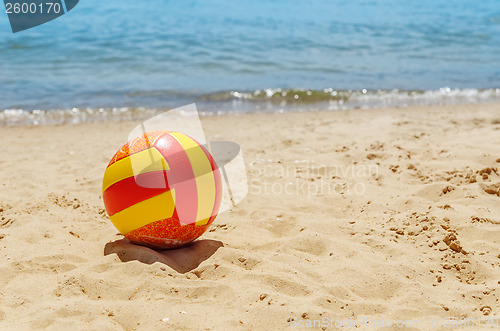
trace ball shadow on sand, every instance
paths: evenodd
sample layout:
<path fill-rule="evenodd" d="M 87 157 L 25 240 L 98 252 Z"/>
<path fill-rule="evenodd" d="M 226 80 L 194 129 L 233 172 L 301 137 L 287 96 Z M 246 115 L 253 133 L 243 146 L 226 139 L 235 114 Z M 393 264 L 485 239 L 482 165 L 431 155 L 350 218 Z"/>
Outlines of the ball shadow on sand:
<path fill-rule="evenodd" d="M 116 254 L 122 262 L 137 261 L 147 264 L 151 264 L 158 262 L 165 264 L 176 271 L 183 274 L 188 272 L 196 268 L 204 261 L 211 257 L 219 248 L 224 246 L 222 242 L 208 239 L 198 240 L 179 248 L 164 250 L 154 250 L 147 247 L 134 244 L 127 239 L 121 239 L 106 243 L 104 250 L 104 255 Z"/>

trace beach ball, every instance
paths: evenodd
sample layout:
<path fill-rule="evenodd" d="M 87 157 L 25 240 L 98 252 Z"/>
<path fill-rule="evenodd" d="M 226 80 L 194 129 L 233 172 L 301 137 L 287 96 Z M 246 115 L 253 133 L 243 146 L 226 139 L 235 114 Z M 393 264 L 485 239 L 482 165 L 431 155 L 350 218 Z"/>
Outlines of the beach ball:
<path fill-rule="evenodd" d="M 153 131 L 131 140 L 120 149 L 113 157 L 106 168 L 103 179 L 103 199 L 106 210 L 113 224 L 121 234 L 134 243 L 158 249 L 178 247 L 194 240 L 204 233 L 214 220 L 219 211 L 222 195 L 222 188 L 220 172 L 210 152 L 202 145 L 190 137 L 179 132 L 167 131 Z"/>

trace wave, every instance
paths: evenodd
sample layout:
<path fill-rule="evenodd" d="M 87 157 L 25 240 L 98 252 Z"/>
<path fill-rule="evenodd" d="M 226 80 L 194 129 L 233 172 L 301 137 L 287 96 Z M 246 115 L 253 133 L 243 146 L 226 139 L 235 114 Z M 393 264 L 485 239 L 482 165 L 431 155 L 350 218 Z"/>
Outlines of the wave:
<path fill-rule="evenodd" d="M 223 91 L 199 95 L 192 95 L 188 98 L 183 97 L 182 102 L 187 103 L 195 102 L 201 116 L 263 112 L 308 111 L 323 110 L 344 110 L 360 108 L 403 107 L 422 105 L 434 105 L 457 104 L 492 102 L 500 102 L 500 88 L 488 89 L 453 89 L 445 87 L 437 90 L 365 90 L 339 90 L 328 88 L 320 90 L 304 89 L 266 89 L 251 91 Z M 148 118 L 173 107 L 131 107 L 109 108 L 79 108 L 36 110 L 12 109 L 0 110 L 0 126 L 38 125 L 49 124 L 61 124 L 108 121 L 139 120 Z M 180 100 L 174 100 L 169 104 L 178 105 Z"/>
<path fill-rule="evenodd" d="M 339 105 L 352 106 L 357 107 L 361 105 L 368 107 L 379 106 L 399 106 L 454 103 L 471 103 L 497 100 L 500 96 L 500 89 L 453 89 L 447 87 L 436 90 L 400 90 L 396 89 L 390 90 L 368 90 L 364 89 L 360 90 L 338 90 L 330 88 L 321 90 L 299 89 L 266 89 L 247 92 L 233 91 L 224 91 L 202 95 L 199 99 L 202 101 L 214 102 L 235 101 L 259 103 L 265 103 L 288 106 L 293 105 L 305 105 L 321 103 L 331 103 Z"/>

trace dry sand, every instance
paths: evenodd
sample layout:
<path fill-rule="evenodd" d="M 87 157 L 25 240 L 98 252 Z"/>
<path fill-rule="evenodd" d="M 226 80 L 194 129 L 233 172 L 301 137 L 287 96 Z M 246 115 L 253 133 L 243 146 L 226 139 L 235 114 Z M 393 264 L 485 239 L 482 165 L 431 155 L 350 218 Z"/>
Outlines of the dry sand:
<path fill-rule="evenodd" d="M 351 111 L 232 116 L 202 119 L 211 139 L 235 141 L 242 146 L 250 185 L 249 195 L 241 204 L 217 217 L 213 227 L 189 248 L 159 252 L 125 242 L 105 215 L 101 195 L 101 178 L 107 163 L 138 122 L 105 123 L 58 126 L 1 128 L 0 220 L 0 330 L 53 329 L 117 330 L 218 329 L 284 329 L 294 322 L 304 324 L 322 318 L 337 320 L 366 317 L 375 320 L 422 320 L 424 324 L 431 318 L 464 317 L 500 319 L 500 104 L 483 104 Z"/>

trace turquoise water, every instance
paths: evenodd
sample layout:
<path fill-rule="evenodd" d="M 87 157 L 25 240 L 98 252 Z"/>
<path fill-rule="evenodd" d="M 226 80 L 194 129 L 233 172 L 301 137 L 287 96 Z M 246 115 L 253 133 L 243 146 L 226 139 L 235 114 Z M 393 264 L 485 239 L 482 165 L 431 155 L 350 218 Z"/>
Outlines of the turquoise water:
<path fill-rule="evenodd" d="M 378 105 L 496 100 L 500 93 L 500 0 L 458 1 L 429 0 L 417 1 L 385 0 L 345 1 L 306 0 L 202 1 L 129 0 L 111 1 L 82 0 L 71 12 L 51 22 L 20 33 L 11 33 L 6 13 L 0 14 L 0 109 L 48 110 L 53 109 L 79 109 L 157 107 L 173 107 L 195 102 L 201 109 L 254 110 L 299 107 L 303 108 Z"/>

